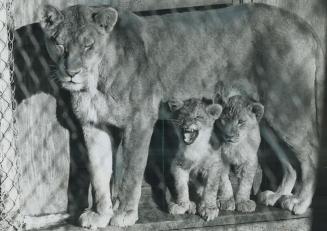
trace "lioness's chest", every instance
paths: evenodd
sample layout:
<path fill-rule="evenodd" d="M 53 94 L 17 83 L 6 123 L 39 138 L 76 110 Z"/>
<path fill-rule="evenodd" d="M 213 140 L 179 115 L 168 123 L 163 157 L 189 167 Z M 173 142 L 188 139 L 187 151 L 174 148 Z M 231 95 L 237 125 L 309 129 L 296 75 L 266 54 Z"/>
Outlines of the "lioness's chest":
<path fill-rule="evenodd" d="M 77 93 L 72 95 L 72 101 L 71 101 L 74 112 L 77 118 L 78 118 L 82 125 L 91 123 L 96 125 L 107 124 L 114 125 L 120 127 L 124 124 L 126 119 L 126 115 L 118 104 L 112 100 L 109 99 L 100 93 L 95 94 L 83 93 Z"/>

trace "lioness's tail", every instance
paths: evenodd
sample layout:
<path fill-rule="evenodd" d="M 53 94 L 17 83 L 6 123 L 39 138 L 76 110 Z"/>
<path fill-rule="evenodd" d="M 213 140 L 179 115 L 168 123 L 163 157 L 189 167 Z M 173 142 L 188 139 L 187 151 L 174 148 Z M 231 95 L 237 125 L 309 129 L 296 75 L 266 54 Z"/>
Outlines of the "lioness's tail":
<path fill-rule="evenodd" d="M 316 49 L 316 56 L 315 54 L 316 60 L 315 83 L 315 98 L 316 116 L 317 132 L 319 136 L 320 137 L 321 137 L 321 133 L 323 116 L 324 98 L 325 78 L 325 71 L 324 54 L 319 38 L 315 38 L 317 44 Z"/>

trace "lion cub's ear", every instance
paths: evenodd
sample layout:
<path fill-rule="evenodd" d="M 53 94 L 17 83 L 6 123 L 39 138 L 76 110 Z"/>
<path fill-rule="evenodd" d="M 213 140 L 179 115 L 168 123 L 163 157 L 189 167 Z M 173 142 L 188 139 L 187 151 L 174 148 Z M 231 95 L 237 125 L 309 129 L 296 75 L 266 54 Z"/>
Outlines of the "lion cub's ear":
<path fill-rule="evenodd" d="M 262 104 L 254 102 L 255 103 L 251 103 L 249 106 L 250 111 L 255 114 L 257 120 L 259 123 L 262 118 L 264 114 L 264 106 Z"/>
<path fill-rule="evenodd" d="M 213 98 L 213 102 L 219 104 L 220 104 L 224 103 L 225 99 L 224 98 L 225 89 L 226 91 L 224 83 L 222 81 L 218 81 L 215 87 L 215 94 Z"/>
<path fill-rule="evenodd" d="M 212 118 L 216 120 L 217 119 L 219 118 L 222 112 L 222 106 L 218 104 L 210 104 L 212 105 L 208 105 L 206 108 L 206 111 L 208 115 L 212 117 Z"/>
<path fill-rule="evenodd" d="M 101 10 L 93 14 L 92 17 L 94 21 L 98 26 L 102 28 L 107 32 L 111 32 L 117 22 L 118 18 L 118 12 L 113 8 L 110 7 L 102 9 Z"/>
<path fill-rule="evenodd" d="M 52 36 L 52 32 L 56 27 L 63 19 L 64 17 L 62 13 L 55 7 L 51 5 L 45 5 L 41 11 L 40 14 L 40 19 L 41 19 L 40 23 L 43 30 L 50 36 Z"/>
<path fill-rule="evenodd" d="M 184 106 L 184 102 L 180 100 L 173 99 L 168 101 L 168 105 L 171 111 L 174 112 L 180 109 Z"/>

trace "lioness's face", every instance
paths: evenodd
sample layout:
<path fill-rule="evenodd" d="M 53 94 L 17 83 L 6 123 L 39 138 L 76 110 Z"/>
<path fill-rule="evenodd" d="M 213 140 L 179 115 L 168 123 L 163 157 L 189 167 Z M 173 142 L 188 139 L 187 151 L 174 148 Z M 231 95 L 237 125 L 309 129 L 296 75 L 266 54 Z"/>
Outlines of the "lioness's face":
<path fill-rule="evenodd" d="M 60 83 L 62 87 L 72 91 L 78 91 L 89 88 L 93 84 L 97 84 L 98 68 L 105 50 L 105 45 L 116 22 L 118 16 L 117 11 L 111 8 L 107 8 L 95 10 L 85 6 L 74 6 L 61 11 L 51 6 L 46 6 L 43 11 L 41 25 L 47 36 L 46 45 L 48 52 L 53 61 L 57 64 L 57 68 L 55 72 L 55 77 Z"/>
<path fill-rule="evenodd" d="M 262 117 L 264 112 L 264 107 L 260 103 L 256 103 L 252 102 L 246 97 L 237 95 L 230 98 L 224 107 L 222 113 L 220 117 L 215 124 L 219 131 L 219 134 L 224 141 L 230 143 L 236 143 L 242 140 L 247 137 L 250 131 L 254 128 L 258 126 L 258 123 Z"/>
<path fill-rule="evenodd" d="M 195 141 L 202 129 L 208 128 L 212 128 L 215 120 L 219 118 L 222 110 L 221 106 L 217 104 L 205 104 L 202 100 L 198 99 L 191 99 L 187 100 L 178 102 L 174 101 L 174 102 L 170 101 L 169 103 L 171 110 L 175 112 L 177 116 L 177 122 L 181 129 L 181 134 L 183 135 L 183 139 L 186 144 L 191 144 Z"/>

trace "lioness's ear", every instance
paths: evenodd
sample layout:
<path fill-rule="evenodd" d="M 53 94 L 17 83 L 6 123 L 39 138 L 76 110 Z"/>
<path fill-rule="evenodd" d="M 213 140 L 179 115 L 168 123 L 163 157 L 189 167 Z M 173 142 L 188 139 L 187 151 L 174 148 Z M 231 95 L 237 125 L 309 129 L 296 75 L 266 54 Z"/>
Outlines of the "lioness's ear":
<path fill-rule="evenodd" d="M 185 102 L 178 100 L 175 99 L 168 101 L 168 105 L 171 111 L 174 112 L 178 110 L 183 107 L 184 103 Z"/>
<path fill-rule="evenodd" d="M 251 112 L 253 112 L 254 113 L 256 117 L 258 122 L 261 120 L 264 114 L 264 106 L 262 104 L 258 103 L 255 102 L 255 103 L 250 104 L 250 108 Z"/>
<path fill-rule="evenodd" d="M 222 106 L 218 104 L 210 104 L 212 105 L 208 105 L 206 108 L 206 111 L 208 115 L 215 119 L 215 120 L 219 118 L 222 112 Z"/>
<path fill-rule="evenodd" d="M 93 14 L 93 19 L 96 24 L 100 27 L 102 28 L 107 32 L 111 32 L 114 27 L 117 21 L 118 17 L 118 13 L 114 8 L 108 7 L 109 8 L 102 9 L 99 11 Z"/>
<path fill-rule="evenodd" d="M 52 34 L 52 30 L 62 21 L 64 17 L 62 13 L 55 7 L 51 5 L 45 5 L 41 11 L 40 16 L 41 19 L 40 24 L 44 31 L 50 35 Z"/>

